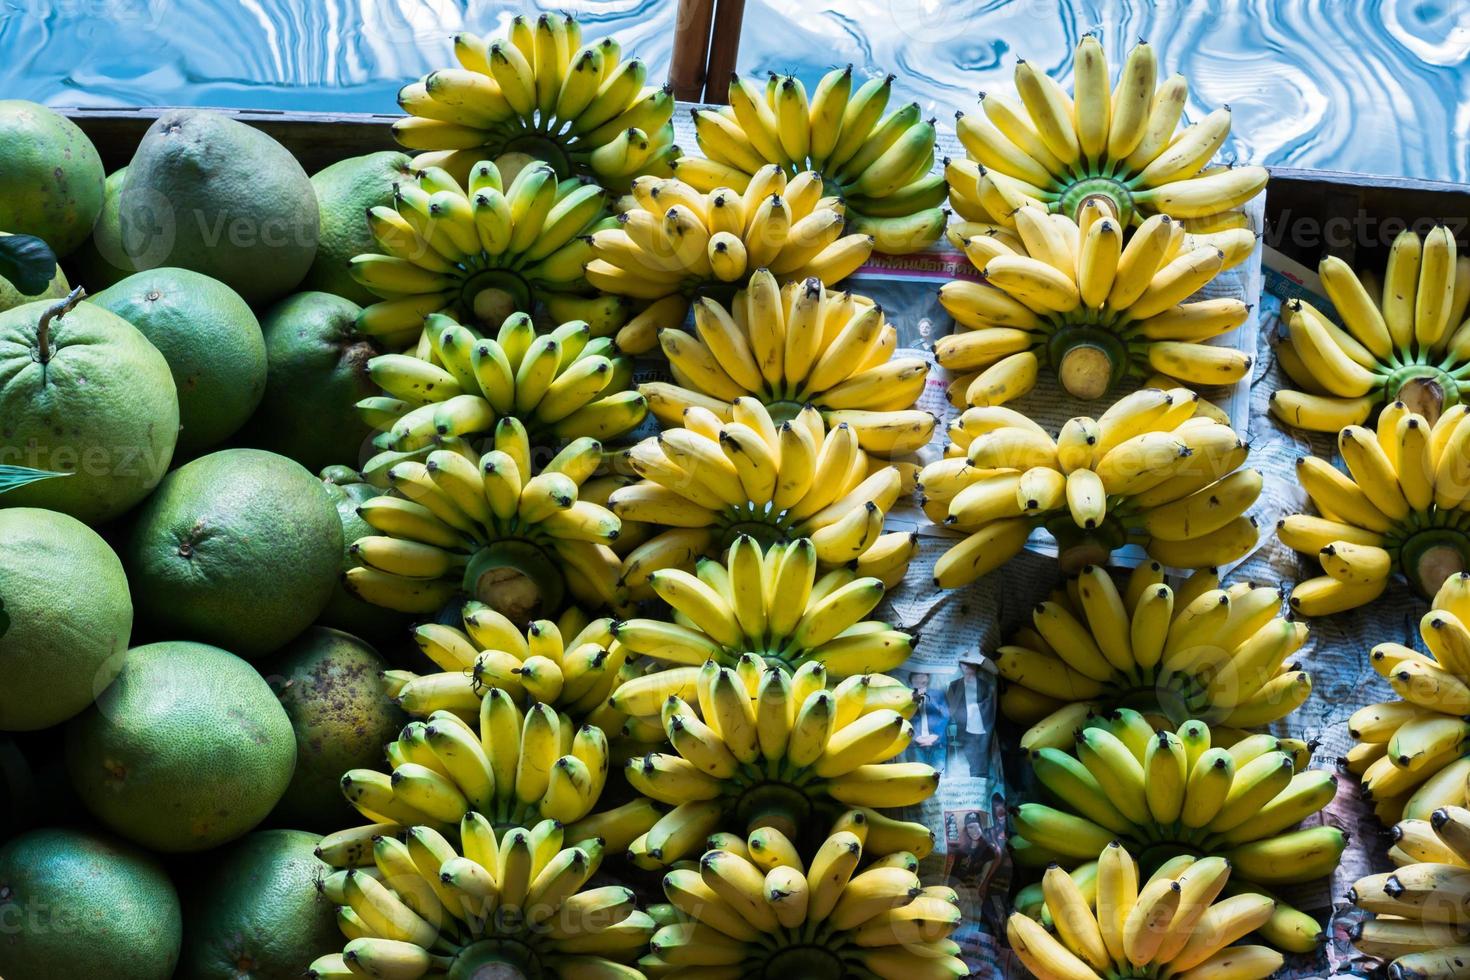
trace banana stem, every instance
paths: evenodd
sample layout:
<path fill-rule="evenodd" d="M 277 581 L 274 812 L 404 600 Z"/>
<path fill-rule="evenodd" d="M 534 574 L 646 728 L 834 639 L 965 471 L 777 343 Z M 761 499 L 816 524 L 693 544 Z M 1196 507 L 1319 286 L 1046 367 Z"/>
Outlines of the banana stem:
<path fill-rule="evenodd" d="M 38 361 L 43 365 L 48 364 L 53 354 L 50 343 L 50 328 L 52 320 L 69 312 L 87 295 L 85 288 L 77 285 L 66 297 L 46 308 L 42 313 L 38 324 L 37 337 Z"/>

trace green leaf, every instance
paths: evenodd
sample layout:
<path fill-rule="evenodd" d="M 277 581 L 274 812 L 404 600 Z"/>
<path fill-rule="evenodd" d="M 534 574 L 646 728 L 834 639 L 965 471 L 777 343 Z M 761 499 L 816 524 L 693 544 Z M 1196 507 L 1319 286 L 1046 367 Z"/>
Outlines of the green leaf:
<path fill-rule="evenodd" d="M 72 474 L 47 471 L 25 467 L 6 465 L 0 465 L 0 494 L 40 480 L 58 477 L 65 477 Z"/>
<path fill-rule="evenodd" d="M 27 235 L 0 236 L 0 278 L 7 279 L 22 295 L 35 296 L 45 292 L 55 275 L 57 260 L 52 250 L 42 239 Z"/>

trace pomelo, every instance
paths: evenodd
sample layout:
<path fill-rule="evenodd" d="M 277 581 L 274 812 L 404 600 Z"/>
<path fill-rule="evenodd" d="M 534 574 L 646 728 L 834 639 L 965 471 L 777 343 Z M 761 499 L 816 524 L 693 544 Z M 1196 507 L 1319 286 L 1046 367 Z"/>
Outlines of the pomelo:
<path fill-rule="evenodd" d="M 267 355 L 259 321 L 241 296 L 222 282 L 186 269 L 160 268 L 134 274 L 93 296 L 91 300 L 133 324 L 162 352 L 170 367 L 178 394 L 181 428 L 176 453 L 187 458 L 223 442 L 247 421 L 259 403 L 266 386 Z"/>
<path fill-rule="evenodd" d="M 291 780 L 296 754 L 295 738 L 289 718 L 265 680 L 246 662 L 224 650 L 201 643 L 174 641 L 135 647 L 127 653 L 120 676 L 87 712 L 69 722 L 65 732 L 67 769 L 74 787 L 89 811 L 117 833 L 158 852 L 191 852 L 209 849 L 249 832 L 273 809 Z"/>
<path fill-rule="evenodd" d="M 96 148 L 77 125 L 53 110 L 36 103 L 22 100 L 0 100 L 0 230 L 38 236 L 48 243 L 57 256 L 66 256 L 87 239 L 102 208 L 105 174 Z"/>
<path fill-rule="evenodd" d="M 391 654 L 392 648 L 403 645 L 411 619 L 409 615 L 364 601 L 347 590 L 340 579 L 330 600 L 318 619 L 320 625 L 334 628 L 362 638 Z M 337 510 L 343 529 L 342 573 L 361 564 L 349 549 L 359 538 L 378 534 L 358 513 L 358 507 L 365 501 L 382 494 L 382 490 L 364 482 L 354 469 L 340 465 L 324 468 L 321 476 L 329 496 Z"/>
<path fill-rule="evenodd" d="M 302 285 L 302 289 L 332 293 L 364 306 L 375 302 L 379 299 L 354 280 L 348 272 L 350 260 L 357 255 L 379 250 L 366 221 L 366 212 L 374 206 L 392 206 L 395 184 L 409 177 L 410 157 L 395 151 L 381 151 L 339 161 L 320 170 L 310 178 L 317 197 L 320 211 L 320 232 L 317 256 Z"/>
<path fill-rule="evenodd" d="M 295 158 L 269 135 L 217 111 L 178 108 L 165 113 L 150 126 L 129 165 L 120 200 L 120 225 L 130 261 L 137 270 L 168 266 L 188 268 L 225 282 L 254 306 L 272 301 L 296 288 L 313 262 L 319 231 L 318 208 L 311 182 Z"/>
<path fill-rule="evenodd" d="M 0 463 L 72 474 L 64 478 L 39 481 L 0 496 L 0 507 L 37 506 L 65 512 L 91 525 L 104 522 L 131 508 L 155 487 L 167 471 L 178 436 L 178 399 L 167 361 L 140 331 L 123 319 L 97 305 L 85 303 L 50 319 L 51 301 L 29 303 L 0 313 Z"/>
<path fill-rule="evenodd" d="M 9 980 L 81 980 L 169 980 L 178 961 L 181 936 L 180 904 L 175 888 L 156 859 L 132 846 L 95 833 L 50 827 L 23 835 L 0 847 L 0 975 Z"/>
<path fill-rule="evenodd" d="M 348 633 L 314 626 L 261 668 L 263 673 L 276 691 L 296 733 L 297 763 L 292 781 L 272 816 L 272 824 L 326 832 L 352 825 L 357 814 L 340 793 L 341 774 L 353 768 L 374 768 L 381 762 L 386 744 L 394 740 L 408 719 L 388 697 L 382 674 L 387 665 L 372 647 Z"/>
<path fill-rule="evenodd" d="M 227 449 L 199 458 L 170 473 L 137 514 L 123 554 L 138 612 L 158 634 L 196 639 L 222 646 L 249 660 L 269 654 L 294 638 L 315 620 L 330 598 L 339 574 L 343 544 L 340 519 L 322 484 L 299 464 L 276 454 L 254 449 Z"/>
<path fill-rule="evenodd" d="M 128 646 L 134 614 L 123 566 L 108 544 L 89 527 L 62 513 L 30 508 L 0 509 L 0 598 L 6 619 L 0 623 L 0 730 L 35 730 L 58 724 L 84 710 L 118 675 Z"/>
<path fill-rule="evenodd" d="M 0 312 L 7 310 L 26 303 L 44 300 L 56 300 L 66 296 L 70 289 L 67 277 L 58 263 L 53 278 L 45 290 L 38 294 L 32 295 L 22 294 L 17 287 L 4 277 L 0 277 Z M 0 230 L 0 237 L 7 237 L 9 233 Z"/>
<path fill-rule="evenodd" d="M 335 907 L 320 894 L 316 884 L 332 870 L 313 855 L 320 836 L 297 830 L 274 830 L 255 832 L 212 855 L 194 887 L 185 889 L 186 912 L 182 955 L 176 977 L 180 980 L 299 980 L 312 960 L 342 945 L 343 940 L 336 923 Z"/>
<path fill-rule="evenodd" d="M 361 308 L 351 301 L 325 292 L 298 293 L 273 305 L 261 318 L 269 366 L 264 396 L 241 441 L 290 457 L 314 472 L 335 463 L 357 464 L 366 452 L 375 452 L 367 445 L 372 433 L 355 406 L 358 401 L 381 392 L 368 376 L 367 361 L 385 351 L 356 331 L 355 321 Z"/>
<path fill-rule="evenodd" d="M 124 166 L 109 174 L 105 181 L 102 208 L 91 235 L 67 260 L 65 264 L 74 280 L 92 291 L 99 291 L 120 281 L 134 271 L 123 244 L 119 217 L 121 192 L 128 168 Z"/>

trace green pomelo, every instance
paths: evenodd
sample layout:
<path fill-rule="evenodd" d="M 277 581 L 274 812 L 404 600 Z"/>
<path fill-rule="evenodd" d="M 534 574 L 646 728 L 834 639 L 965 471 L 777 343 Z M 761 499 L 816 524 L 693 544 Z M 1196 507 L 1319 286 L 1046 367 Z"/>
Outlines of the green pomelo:
<path fill-rule="evenodd" d="M 373 648 L 355 637 L 336 630 L 314 626 L 262 668 L 290 718 L 296 734 L 297 762 L 293 780 L 272 816 L 272 824 L 327 832 L 353 824 L 357 813 L 347 803 L 340 790 L 341 775 L 352 768 L 375 768 L 382 760 L 385 745 L 394 740 L 408 719 L 387 696 L 382 674 L 387 665 Z"/>
<path fill-rule="evenodd" d="M 265 345 L 259 322 L 244 299 L 222 282 L 186 269 L 160 268 L 135 274 L 93 296 L 93 301 L 133 324 L 159 349 L 169 364 L 178 394 L 181 427 L 177 450 L 179 457 L 192 456 L 232 436 L 251 416 L 265 391 L 267 363 Z"/>
<path fill-rule="evenodd" d="M 89 139 L 76 124 L 48 107 L 24 100 L 4 100 L 0 102 L 0 229 L 16 234 L 30 234 L 45 240 L 59 258 L 72 252 L 88 237 L 102 208 L 105 175 L 99 155 Z"/>
<path fill-rule="evenodd" d="M 133 609 L 122 564 L 105 541 L 84 524 L 62 513 L 30 508 L 0 509 L 0 601 L 4 616 L 0 623 L 0 730 L 35 730 L 58 724 L 81 712 L 116 678 L 126 654 L 133 621 Z"/>
<path fill-rule="evenodd" d="M 384 352 L 369 339 L 357 333 L 354 322 L 361 308 L 351 301 L 321 291 L 293 295 L 272 306 L 261 319 L 269 366 L 264 396 L 241 441 L 288 456 L 314 472 L 328 465 L 342 463 L 356 465 L 370 449 L 371 431 L 355 406 L 359 400 L 381 393 L 368 374 L 367 361 Z"/>
<path fill-rule="evenodd" d="M 188 268 L 225 282 L 255 307 L 290 293 L 302 280 L 314 259 L 319 231 L 317 202 L 309 179 L 295 158 L 269 135 L 216 111 L 180 108 L 163 114 L 148 130 L 131 161 L 120 201 L 120 225 L 129 259 L 137 270 L 169 266 Z"/>
<path fill-rule="evenodd" d="M 65 512 L 89 524 L 102 523 L 133 507 L 155 487 L 167 471 L 178 436 L 178 398 L 166 359 L 137 328 L 104 308 L 86 302 L 49 322 L 44 354 L 40 342 L 40 325 L 52 302 L 31 302 L 0 314 L 0 463 L 71 474 L 63 478 L 39 481 L 0 496 L 0 507 L 36 506 Z"/>
<path fill-rule="evenodd" d="M 227 449 L 199 458 L 170 473 L 138 513 L 123 553 L 138 612 L 159 634 L 196 639 L 227 648 L 249 660 L 274 652 L 306 629 L 327 605 L 341 568 L 342 528 L 335 509 L 322 484 L 300 465 L 276 454 L 254 449 Z"/>
<path fill-rule="evenodd" d="M 299 980 L 312 960 L 344 944 L 336 923 L 335 907 L 319 893 L 316 884 L 332 870 L 313 855 L 321 837 L 298 830 L 272 830 L 253 833 L 213 855 L 194 888 L 186 888 L 184 899 L 187 908 L 182 955 L 176 977 L 180 980 Z"/>
<path fill-rule="evenodd" d="M 72 273 L 72 278 L 92 291 L 99 291 L 124 279 L 134 271 L 123 246 L 119 216 L 121 192 L 128 168 L 124 166 L 108 175 L 105 182 L 102 208 L 90 237 L 67 259 L 66 266 Z"/>
<path fill-rule="evenodd" d="M 21 836 L 0 847 L 0 974 L 8 980 L 54 980 L 80 978 L 115 980 L 169 980 L 178 961 L 181 938 L 181 910 L 175 888 L 156 859 L 133 846 L 97 834 L 50 827 Z"/>
<path fill-rule="evenodd" d="M 291 780 L 297 752 L 290 719 L 264 679 L 248 663 L 219 648 L 200 643 L 173 640 L 130 649 L 118 678 L 90 710 L 69 723 L 65 733 L 67 767 L 73 786 L 89 810 L 117 833 L 159 852 L 194 852 L 214 847 L 250 832 L 273 809 Z"/>
<path fill-rule="evenodd" d="M 0 277 L 0 313 L 26 303 L 44 300 L 55 300 L 66 296 L 70 289 L 69 283 L 62 269 L 58 263 L 55 274 L 45 290 L 38 294 L 28 296 L 22 293 L 7 279 Z M 0 237 L 8 237 L 9 233 L 0 230 Z"/>
<path fill-rule="evenodd" d="M 361 637 L 383 650 L 401 645 L 412 617 L 362 600 L 347 590 L 340 579 L 317 623 Z M 365 501 L 381 495 L 383 490 L 362 482 L 355 472 L 349 473 L 346 467 L 328 467 L 322 474 L 325 487 L 337 510 L 343 529 L 343 550 L 341 568 L 342 573 L 360 564 L 350 551 L 351 547 L 359 538 L 379 534 L 358 514 L 358 507 Z"/>
<path fill-rule="evenodd" d="M 317 256 L 302 285 L 303 289 L 333 293 L 364 307 L 379 300 L 353 279 L 348 271 L 348 263 L 354 256 L 379 250 L 366 221 L 366 211 L 376 206 L 392 206 L 395 184 L 409 177 L 410 157 L 395 151 L 382 151 L 337 161 L 310 177 L 320 208 L 320 232 Z"/>

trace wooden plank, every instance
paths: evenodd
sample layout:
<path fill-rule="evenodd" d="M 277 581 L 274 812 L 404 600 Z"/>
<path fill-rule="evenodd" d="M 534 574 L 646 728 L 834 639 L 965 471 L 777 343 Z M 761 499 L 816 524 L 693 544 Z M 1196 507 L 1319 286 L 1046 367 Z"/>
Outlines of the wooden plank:
<path fill-rule="evenodd" d="M 736 69 L 743 22 L 745 0 L 718 0 L 710 47 L 704 98 L 710 103 L 725 104 L 728 100 L 728 78 Z"/>
<path fill-rule="evenodd" d="M 681 101 L 701 101 L 704 96 L 706 69 L 710 40 L 710 29 L 716 0 L 680 0 L 677 11 L 676 27 L 668 79 L 676 98 Z"/>

